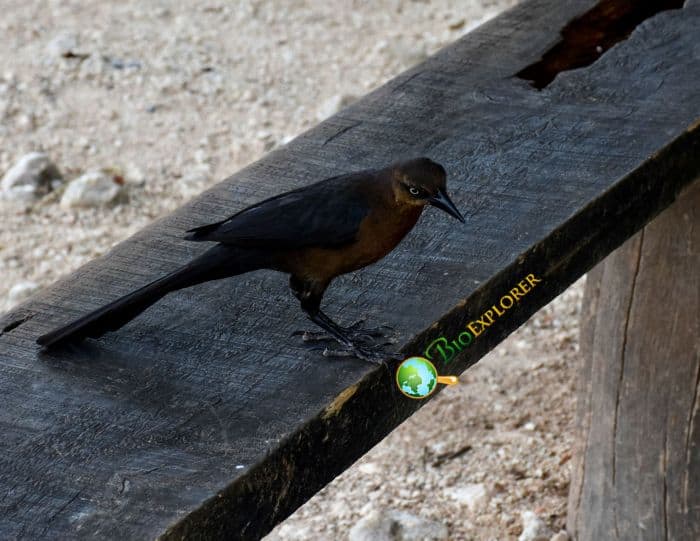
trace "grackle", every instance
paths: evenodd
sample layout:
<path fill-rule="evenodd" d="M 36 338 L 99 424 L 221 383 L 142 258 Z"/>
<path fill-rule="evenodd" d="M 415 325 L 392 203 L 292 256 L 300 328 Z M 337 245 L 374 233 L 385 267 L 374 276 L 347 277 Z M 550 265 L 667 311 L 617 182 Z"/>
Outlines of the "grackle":
<path fill-rule="evenodd" d="M 334 278 L 372 264 L 392 251 L 417 222 L 426 205 L 436 206 L 464 223 L 463 218 L 446 192 L 446 173 L 443 167 L 427 158 L 418 158 L 395 164 L 383 169 L 362 171 L 330 178 L 271 198 L 249 207 L 222 221 L 189 230 L 185 238 L 192 241 L 209 241 L 218 243 L 179 269 L 66 325 L 39 337 L 37 343 L 46 347 L 102 335 L 120 328 L 168 293 L 204 282 L 238 275 L 259 269 L 273 269 L 290 275 L 289 284 L 307 316 L 354 356 L 371 361 L 379 361 L 381 356 L 361 343 L 359 337 L 368 334 L 357 326 L 341 327 L 320 309 L 323 293 Z"/>

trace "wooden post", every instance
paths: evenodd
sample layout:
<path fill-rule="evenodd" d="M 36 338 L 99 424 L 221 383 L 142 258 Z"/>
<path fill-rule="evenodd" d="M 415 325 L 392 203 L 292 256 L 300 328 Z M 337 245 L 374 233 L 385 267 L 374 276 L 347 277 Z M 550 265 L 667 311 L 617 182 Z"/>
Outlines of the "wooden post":
<path fill-rule="evenodd" d="M 575 457 L 569 503 L 568 527 L 575 540 L 679 540 L 700 540 L 700 296 L 700 181 L 696 181 L 670 207 L 601 263 L 589 274 L 584 302 L 581 341 L 584 360 L 578 394 L 579 446 Z"/>

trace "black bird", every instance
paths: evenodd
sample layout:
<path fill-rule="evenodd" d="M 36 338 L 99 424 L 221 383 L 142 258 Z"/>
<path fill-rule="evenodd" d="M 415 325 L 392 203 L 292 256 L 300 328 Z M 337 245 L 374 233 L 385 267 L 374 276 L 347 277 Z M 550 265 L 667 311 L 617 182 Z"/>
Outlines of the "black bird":
<path fill-rule="evenodd" d="M 371 361 L 381 360 L 361 343 L 359 337 L 368 334 L 354 325 L 345 329 L 332 320 L 319 308 L 324 292 L 334 277 L 365 267 L 387 255 L 415 225 L 426 205 L 436 206 L 464 223 L 463 218 L 446 192 L 446 173 L 443 167 L 427 158 L 417 158 L 377 170 L 369 170 L 333 177 L 271 198 L 249 207 L 222 221 L 190 230 L 185 238 L 194 241 L 211 241 L 217 244 L 179 269 L 121 298 L 37 339 L 38 345 L 49 346 L 99 336 L 118 329 L 170 292 L 204 282 L 238 275 L 259 269 L 273 269 L 290 275 L 289 283 L 303 310 L 311 320 L 338 341 L 353 355 Z"/>

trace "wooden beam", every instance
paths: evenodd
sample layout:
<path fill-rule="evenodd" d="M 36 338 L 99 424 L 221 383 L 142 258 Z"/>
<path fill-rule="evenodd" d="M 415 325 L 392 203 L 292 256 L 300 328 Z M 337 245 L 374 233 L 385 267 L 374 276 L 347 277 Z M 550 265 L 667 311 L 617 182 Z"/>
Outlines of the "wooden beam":
<path fill-rule="evenodd" d="M 466 227 L 431 211 L 396 251 L 378 265 L 334 282 L 326 298 L 327 312 L 347 323 L 363 317 L 396 327 L 403 352 L 418 355 L 438 337 L 455 337 L 530 273 L 543 280 L 446 366 L 438 362 L 439 371 L 459 374 L 674 200 L 680 189 L 700 173 L 699 105 L 700 3 L 654 15 L 589 67 L 561 73 L 541 91 L 514 75 L 543 56 L 559 38 L 559 29 L 594 6 L 594 1 L 530 0 L 503 14 L 260 161 L 243 170 L 0 319 L 0 428 L 0 490 L 3 495 L 0 528 L 8 537 L 102 537 L 145 538 L 219 537 L 255 539 L 263 535 L 424 403 L 403 397 L 394 384 L 392 368 L 377 368 L 353 359 L 329 360 L 304 348 L 290 333 L 307 325 L 281 276 L 268 271 L 195 287 L 169 296 L 120 331 L 61 354 L 40 355 L 34 343 L 36 336 L 177 267 L 204 248 L 181 240 L 184 229 L 221 218 L 264 197 L 346 171 L 379 166 L 405 156 L 427 155 L 446 166 L 455 200 L 468 217 Z"/>
<path fill-rule="evenodd" d="M 700 184 L 698 180 L 674 204 L 607 258 L 588 275 L 582 323 L 582 340 L 586 345 L 578 388 L 577 437 L 569 504 L 568 529 L 576 541 L 615 541 L 698 540 L 700 535 L 700 426 L 697 419 L 700 401 Z"/>

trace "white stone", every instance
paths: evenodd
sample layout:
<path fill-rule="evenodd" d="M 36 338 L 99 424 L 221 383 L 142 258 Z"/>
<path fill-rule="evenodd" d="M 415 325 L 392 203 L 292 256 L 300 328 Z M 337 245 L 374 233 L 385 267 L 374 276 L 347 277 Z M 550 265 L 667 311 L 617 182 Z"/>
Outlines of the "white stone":
<path fill-rule="evenodd" d="M 123 187 L 115 181 L 114 175 L 104 171 L 98 170 L 90 171 L 75 179 L 69 183 L 61 199 L 60 205 L 64 208 L 99 206 L 113 202 L 122 193 Z"/>
<path fill-rule="evenodd" d="M 59 57 L 65 57 L 75 53 L 78 46 L 78 39 L 76 35 L 71 33 L 64 33 L 66 34 L 61 34 L 53 38 L 47 45 L 46 49 L 49 54 Z"/>
<path fill-rule="evenodd" d="M 369 475 L 376 475 L 380 474 L 382 470 L 376 463 L 372 462 L 366 462 L 358 465 L 358 470 L 364 474 Z"/>
<path fill-rule="evenodd" d="M 129 184 L 136 186 L 143 186 L 146 181 L 146 176 L 144 172 L 137 166 L 129 162 L 124 169 L 124 175 L 125 181 Z"/>
<path fill-rule="evenodd" d="M 24 300 L 30 296 L 40 288 L 35 282 L 27 281 L 18 283 L 11 288 L 8 293 L 8 299 L 12 304 L 18 303 Z"/>
<path fill-rule="evenodd" d="M 336 94 L 323 102 L 317 111 L 316 116 L 319 121 L 323 120 L 333 115 L 342 109 L 357 101 L 357 96 L 349 94 Z"/>
<path fill-rule="evenodd" d="M 406 67 L 413 66 L 422 62 L 428 58 L 428 54 L 425 46 L 418 46 L 411 44 L 405 44 L 404 46 L 395 48 L 396 54 L 400 62 Z"/>
<path fill-rule="evenodd" d="M 4 198 L 24 201 L 36 198 L 46 194 L 51 190 L 52 182 L 61 179 L 61 174 L 46 154 L 39 152 L 33 152 L 22 156 L 5 174 L 0 182 L 0 190 Z"/>
<path fill-rule="evenodd" d="M 523 511 L 521 515 L 523 530 L 517 541 L 549 541 L 553 533 L 538 515 L 531 511 Z"/>
<path fill-rule="evenodd" d="M 348 541 L 440 541 L 449 539 L 448 529 L 444 524 L 417 516 L 407 512 L 396 510 L 388 510 L 382 512 L 374 511 L 357 522 L 351 529 L 348 536 Z"/>
<path fill-rule="evenodd" d="M 445 494 L 473 511 L 484 507 L 488 502 L 489 496 L 486 487 L 483 483 L 478 483 L 452 487 L 446 490 Z"/>

